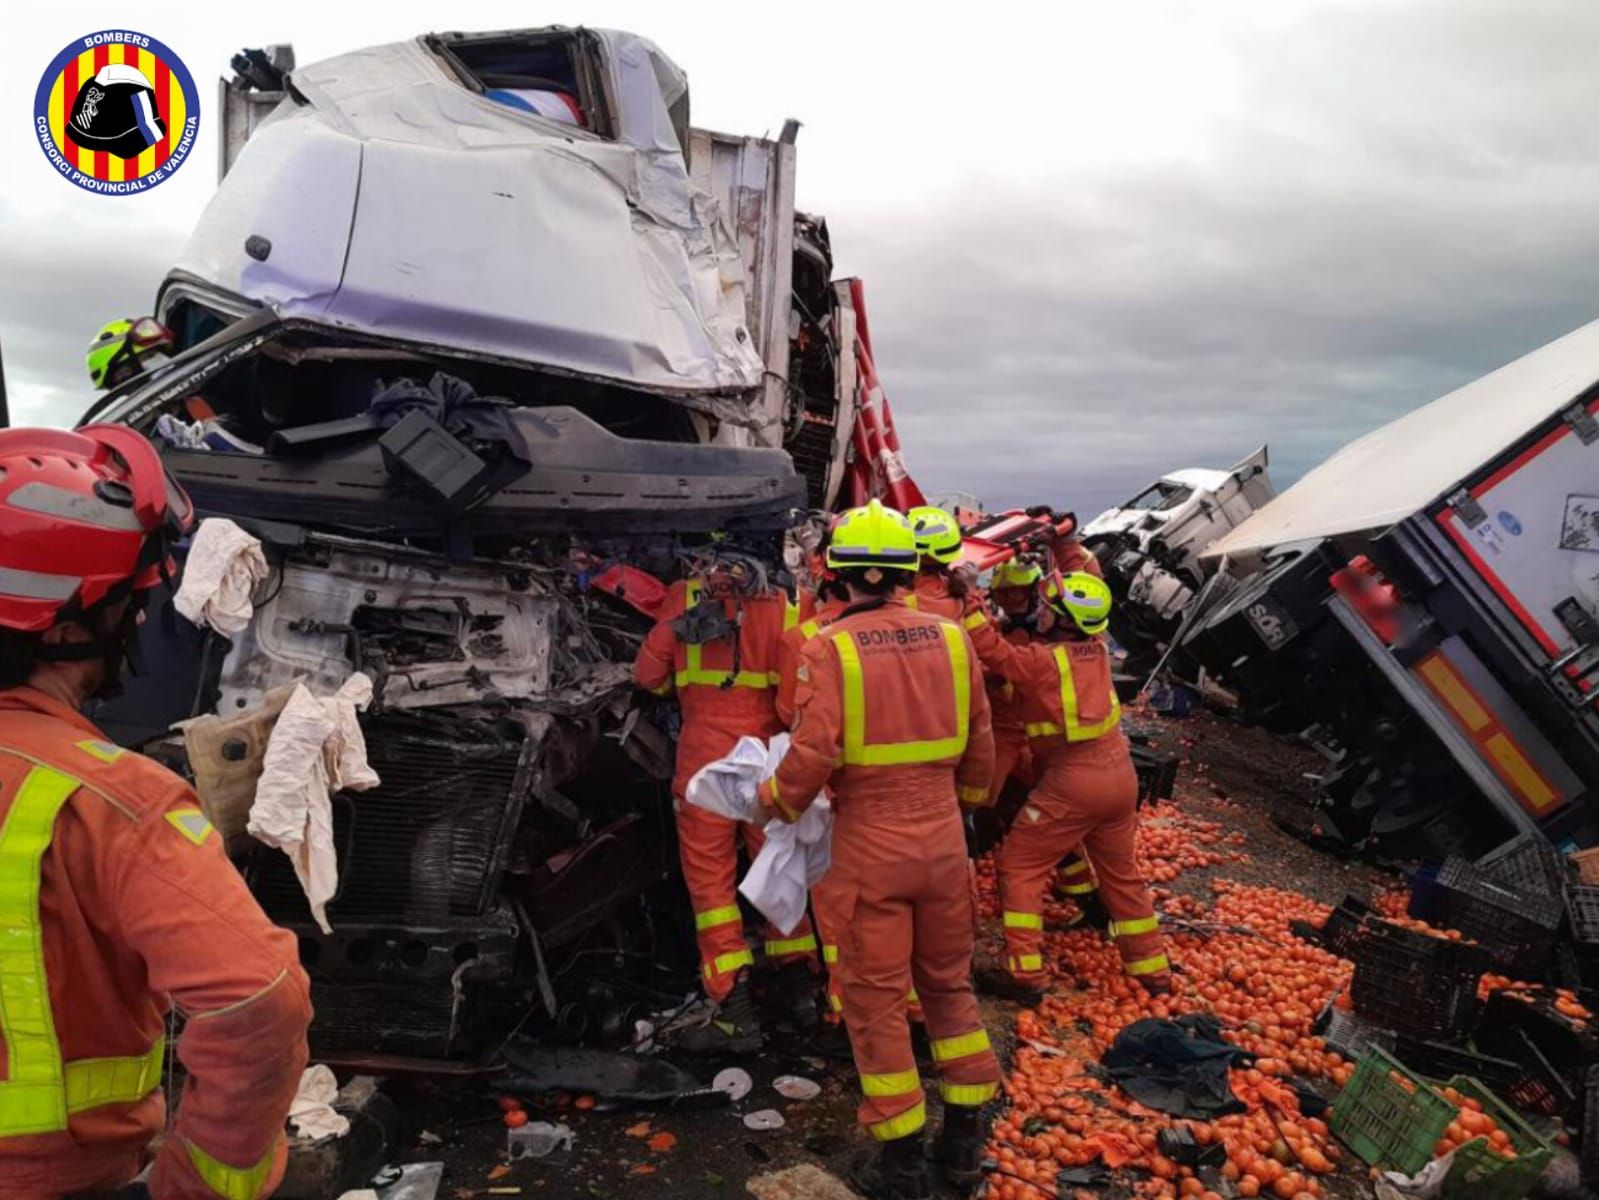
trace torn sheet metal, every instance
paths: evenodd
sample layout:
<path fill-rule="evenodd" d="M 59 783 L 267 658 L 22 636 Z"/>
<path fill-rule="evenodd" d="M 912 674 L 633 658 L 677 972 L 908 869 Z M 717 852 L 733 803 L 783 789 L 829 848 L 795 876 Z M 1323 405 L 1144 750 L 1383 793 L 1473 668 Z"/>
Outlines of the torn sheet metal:
<path fill-rule="evenodd" d="M 470 90 L 422 40 L 374 47 L 300 68 L 291 82 L 304 104 L 288 98 L 252 135 L 196 227 L 176 269 L 280 312 L 404 339 L 451 346 L 638 386 L 682 392 L 748 391 L 753 406 L 764 366 L 745 317 L 745 275 L 736 234 L 713 196 L 691 185 L 668 109 L 687 86 L 681 71 L 648 40 L 616 31 L 593 31 L 617 111 L 614 141 L 507 106 Z"/>

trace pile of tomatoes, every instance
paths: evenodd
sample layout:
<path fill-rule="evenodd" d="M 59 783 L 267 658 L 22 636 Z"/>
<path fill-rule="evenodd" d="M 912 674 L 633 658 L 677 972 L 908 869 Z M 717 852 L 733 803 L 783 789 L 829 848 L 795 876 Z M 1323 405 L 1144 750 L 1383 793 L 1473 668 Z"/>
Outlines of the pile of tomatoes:
<path fill-rule="evenodd" d="M 1508 1159 L 1517 1158 L 1517 1152 L 1509 1135 L 1484 1108 L 1476 1098 L 1462 1094 L 1453 1087 L 1442 1087 L 1433 1090 L 1457 1109 L 1457 1116 L 1447 1127 L 1444 1136 L 1434 1144 L 1434 1157 L 1442 1157 L 1476 1138 L 1483 1138 L 1490 1150 Z"/>

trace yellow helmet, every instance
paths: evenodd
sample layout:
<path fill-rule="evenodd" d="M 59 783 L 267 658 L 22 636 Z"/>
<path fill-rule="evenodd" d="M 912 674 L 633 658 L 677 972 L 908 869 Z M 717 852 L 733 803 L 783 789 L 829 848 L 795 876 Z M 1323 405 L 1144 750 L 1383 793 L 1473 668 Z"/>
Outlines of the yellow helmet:
<path fill-rule="evenodd" d="M 1085 572 L 1072 572 L 1063 576 L 1058 572 L 1052 572 L 1044 581 L 1041 588 L 1044 601 L 1054 612 L 1073 621 L 1082 632 L 1090 636 L 1097 635 L 1106 629 L 1112 604 L 1112 595 L 1109 587 L 1101 578 Z"/>
<path fill-rule="evenodd" d="M 827 566 L 833 569 L 874 567 L 915 572 L 919 560 L 915 532 L 906 516 L 874 499 L 866 506 L 845 511 L 833 526 L 827 549 Z"/>
<path fill-rule="evenodd" d="M 993 571 L 990 588 L 1019 588 L 1036 586 L 1043 577 L 1042 569 L 1036 564 L 1012 559 L 1001 564 Z"/>
<path fill-rule="evenodd" d="M 950 564 L 960 557 L 963 539 L 958 522 L 949 512 L 935 506 L 920 506 L 910 509 L 906 515 L 914 529 L 917 548 L 920 554 L 942 564 Z"/>

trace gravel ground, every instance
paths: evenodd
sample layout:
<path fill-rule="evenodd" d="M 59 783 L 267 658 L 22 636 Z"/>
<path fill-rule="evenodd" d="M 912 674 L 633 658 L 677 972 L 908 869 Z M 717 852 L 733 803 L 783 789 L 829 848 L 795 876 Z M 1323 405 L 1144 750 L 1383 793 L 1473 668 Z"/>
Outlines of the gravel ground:
<path fill-rule="evenodd" d="M 660 1197 L 705 1200 L 745 1196 L 815 1198 L 838 1194 L 817 1171 L 776 1174 L 802 1164 L 837 1170 L 858 1143 L 853 1120 L 856 1096 L 853 1072 L 845 1061 L 823 1059 L 796 1037 L 778 1035 L 756 1060 L 742 1064 L 754 1078 L 754 1091 L 731 1110 L 684 1112 L 532 1110 L 532 1119 L 564 1120 L 576 1134 L 575 1148 L 538 1161 L 505 1162 L 505 1133 L 492 1089 L 482 1083 L 424 1083 L 391 1090 L 412 1123 L 401 1161 L 443 1160 L 446 1170 L 440 1199 L 508 1195 L 634 1200 Z M 1183 757 L 1175 799 L 1186 811 L 1246 832 L 1250 861 L 1188 872 L 1171 886 L 1179 892 L 1209 897 L 1209 881 L 1219 874 L 1242 881 L 1294 889 L 1331 904 L 1349 892 L 1365 893 L 1388 880 L 1381 874 L 1313 850 L 1281 830 L 1275 819 L 1306 825 L 1310 790 L 1304 776 L 1320 766 L 1316 756 L 1265 734 L 1201 713 L 1178 723 L 1140 717 L 1135 723 Z M 782 1074 L 801 1074 L 822 1084 L 821 1096 L 807 1102 L 784 1101 L 769 1084 Z M 984 1001 L 985 1016 L 1001 1053 L 1008 1053 L 1015 1009 L 1003 1003 Z M 769 1107 L 783 1112 L 787 1125 L 782 1130 L 755 1132 L 744 1127 L 740 1115 Z M 1337 1198 L 1368 1191 L 1364 1173 L 1351 1173 L 1330 1189 Z M 676 1138 L 671 1148 L 651 1150 L 647 1138 L 663 1132 Z M 708 1081 L 716 1065 L 687 1064 Z M 423 1130 L 443 1141 L 429 1144 L 417 1140 Z"/>

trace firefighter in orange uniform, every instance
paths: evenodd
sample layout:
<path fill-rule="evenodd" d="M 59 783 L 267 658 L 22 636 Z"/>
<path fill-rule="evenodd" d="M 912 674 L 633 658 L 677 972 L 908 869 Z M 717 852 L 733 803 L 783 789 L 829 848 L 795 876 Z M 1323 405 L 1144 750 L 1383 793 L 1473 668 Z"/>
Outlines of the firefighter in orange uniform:
<path fill-rule="evenodd" d="M 127 661 L 138 667 L 137 624 L 149 590 L 171 573 L 168 544 L 193 523 L 189 503 L 148 442 L 126 426 L 89 426 L 76 430 L 0 430 L 0 1043 L 0 1194 L 11 1200 L 53 1200 L 66 1195 L 167 1200 L 253 1200 L 270 1195 L 283 1175 L 283 1123 L 307 1059 L 308 989 L 293 937 L 270 924 L 231 865 L 188 784 L 154 762 L 114 745 L 78 710 L 91 697 L 111 694 Z M 189 1018 L 176 1052 L 188 1075 L 177 1117 L 144 1182 L 132 1182 L 166 1120 L 163 1079 L 165 1018 L 173 1004 Z"/>
<path fill-rule="evenodd" d="M 757 826 L 732 821 L 685 802 L 685 786 L 700 768 L 728 754 L 743 735 L 768 739 L 787 727 L 777 714 L 778 646 L 785 631 L 796 627 L 804 613 L 780 591 L 751 592 L 723 569 L 707 580 L 681 580 L 670 587 L 658 620 L 638 652 L 633 669 L 637 684 L 657 695 L 676 694 L 682 717 L 672 789 L 683 873 L 693 908 L 706 994 L 719 1006 L 714 1021 L 684 1038 L 684 1047 L 697 1052 L 750 1053 L 762 1044 L 762 1032 L 748 977 L 755 960 L 746 939 L 735 887 L 739 835 L 753 858 L 763 841 Z M 766 926 L 765 956 L 781 967 L 776 996 L 787 1018 L 801 1028 L 814 1027 L 819 1021 L 815 998 L 816 939 L 807 919 L 795 931 Z"/>
<path fill-rule="evenodd" d="M 958 620 L 963 617 L 966 607 L 967 584 L 965 579 L 953 573 L 951 568 L 958 562 L 962 554 L 963 538 L 958 522 L 945 510 L 931 506 L 918 506 L 905 514 L 912 524 L 920 557 L 911 595 L 907 602 L 910 608 Z"/>
<path fill-rule="evenodd" d="M 1048 978 L 1042 960 L 1043 894 L 1062 854 L 1081 845 L 1093 862 L 1113 935 L 1128 973 L 1151 993 L 1170 991 L 1170 971 L 1149 892 L 1138 872 L 1135 856 L 1137 781 L 1127 741 L 1119 730 L 1120 711 L 1104 636 L 1111 604 L 1109 587 L 1095 575 L 1079 572 L 1063 576 L 1054 572 L 1043 581 L 1039 641 L 1019 646 L 1004 640 L 979 608 L 969 618 L 972 639 L 985 665 L 1016 684 L 1039 777 L 996 857 L 1006 947 L 1005 969 L 979 974 L 982 986 L 1025 1002 L 1035 1002 Z"/>
<path fill-rule="evenodd" d="M 879 1152 L 857 1163 L 854 1184 L 869 1196 L 913 1200 L 931 1194 L 922 1136 L 926 1112 L 904 1000 L 912 981 L 921 998 L 946 1110 L 934 1157 L 953 1180 L 970 1184 L 979 1178 L 985 1133 L 979 1109 L 996 1094 L 1000 1074 L 970 985 L 973 915 L 959 798 L 986 796 L 994 761 L 990 721 L 979 662 L 958 623 L 907 608 L 895 579 L 915 571 L 918 558 L 913 530 L 904 516 L 875 502 L 840 517 L 828 548 L 828 562 L 850 590 L 851 607 L 801 650 L 792 746 L 758 796 L 767 814 L 796 821 L 825 785 L 831 785 L 835 810 L 831 869 L 840 897 L 844 1013 L 864 1094 L 858 1117 L 880 1143 Z"/>

